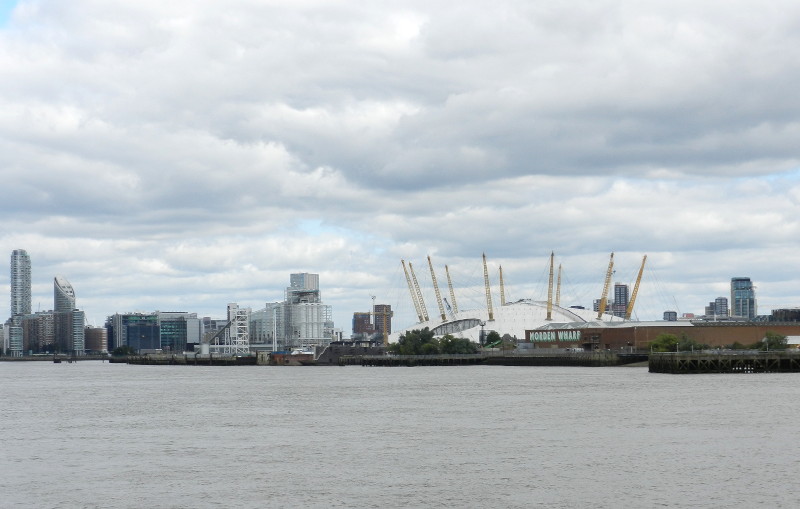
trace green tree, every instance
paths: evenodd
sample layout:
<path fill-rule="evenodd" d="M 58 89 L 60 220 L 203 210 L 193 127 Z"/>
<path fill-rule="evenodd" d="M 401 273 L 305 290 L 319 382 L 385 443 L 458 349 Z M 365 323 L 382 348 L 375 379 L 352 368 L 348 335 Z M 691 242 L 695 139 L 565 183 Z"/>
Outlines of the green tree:
<path fill-rule="evenodd" d="M 499 333 L 497 331 L 491 330 L 485 337 L 484 341 L 484 345 L 488 345 L 501 341 L 501 337 Z"/>
<path fill-rule="evenodd" d="M 764 351 L 783 350 L 787 349 L 787 336 L 776 333 L 772 331 L 767 331 L 765 337 L 762 341 L 755 343 L 752 348 Z"/>
<path fill-rule="evenodd" d="M 679 339 L 676 335 L 664 333 L 657 336 L 650 344 L 651 350 L 655 352 L 674 352 L 678 349 Z"/>
<path fill-rule="evenodd" d="M 429 355 L 439 353 L 439 343 L 434 336 L 432 331 L 427 328 L 409 331 L 402 335 L 397 342 L 389 346 L 389 352 L 400 355 Z"/>
<path fill-rule="evenodd" d="M 439 340 L 440 350 L 442 354 L 470 354 L 477 353 L 478 349 L 478 345 L 465 338 L 457 338 L 448 334 L 443 337 Z"/>
<path fill-rule="evenodd" d="M 709 346 L 701 343 L 689 338 L 684 332 L 681 336 L 678 346 L 678 351 L 688 351 L 701 350 L 709 348 Z"/>
<path fill-rule="evenodd" d="M 700 343 L 690 338 L 684 334 L 679 338 L 676 335 L 664 333 L 657 336 L 655 340 L 650 343 L 651 350 L 655 352 L 671 352 L 700 350 L 708 348 L 708 345 Z"/>
<path fill-rule="evenodd" d="M 112 351 L 112 356 L 122 356 L 135 355 L 137 351 L 131 347 L 132 346 L 127 345 L 123 345 L 116 348 Z"/>

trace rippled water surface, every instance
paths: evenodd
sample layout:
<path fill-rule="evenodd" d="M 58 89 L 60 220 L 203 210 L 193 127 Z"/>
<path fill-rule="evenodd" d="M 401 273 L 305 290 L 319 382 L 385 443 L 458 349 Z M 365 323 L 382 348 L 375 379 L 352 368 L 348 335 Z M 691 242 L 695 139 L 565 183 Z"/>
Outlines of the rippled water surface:
<path fill-rule="evenodd" d="M 481 366 L 397 368 L 132 366 L 86 361 L 74 364 L 41 362 L 0 362 L 0 507 L 177 507 L 596 507 L 799 507 L 800 497 L 793 486 L 800 471 L 800 374 L 672 375 L 649 374 L 645 368 L 574 368 Z"/>

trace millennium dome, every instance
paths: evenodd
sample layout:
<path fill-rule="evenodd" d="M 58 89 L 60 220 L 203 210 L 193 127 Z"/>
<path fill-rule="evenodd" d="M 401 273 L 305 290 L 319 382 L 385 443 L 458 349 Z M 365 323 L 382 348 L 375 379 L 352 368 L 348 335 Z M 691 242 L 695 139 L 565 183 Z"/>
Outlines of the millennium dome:
<path fill-rule="evenodd" d="M 598 319 L 598 313 L 587 309 L 567 308 L 553 305 L 548 319 L 548 302 L 523 299 L 493 308 L 492 319 L 490 319 L 488 309 L 472 309 L 451 313 L 450 317 L 444 321 L 438 316 L 392 333 L 389 338 L 390 342 L 396 342 L 401 335 L 411 330 L 422 329 L 426 327 L 433 331 L 436 336 L 442 336 L 446 334 L 463 337 L 475 342 L 480 342 L 481 332 L 495 331 L 502 335 L 508 334 L 520 340 L 525 339 L 526 331 L 547 328 L 573 328 L 615 321 L 622 322 L 622 318 L 605 313 Z"/>

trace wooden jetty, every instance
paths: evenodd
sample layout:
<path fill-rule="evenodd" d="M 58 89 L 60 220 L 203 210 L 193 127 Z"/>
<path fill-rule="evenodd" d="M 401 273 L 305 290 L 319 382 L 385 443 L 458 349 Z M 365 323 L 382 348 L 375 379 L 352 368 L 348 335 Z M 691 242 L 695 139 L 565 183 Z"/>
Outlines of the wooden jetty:
<path fill-rule="evenodd" d="M 800 352 L 774 351 L 733 351 L 721 350 L 714 352 L 691 352 L 651 353 L 649 357 L 649 372 L 654 373 L 687 374 L 718 373 L 763 373 L 800 372 Z"/>
<path fill-rule="evenodd" d="M 145 354 L 143 355 L 133 355 L 124 357 L 112 358 L 112 362 L 118 362 L 139 365 L 190 365 L 213 366 L 257 365 L 257 356 L 233 356 L 211 355 L 175 354 Z"/>
<path fill-rule="evenodd" d="M 509 353 L 501 354 L 493 352 L 486 352 L 475 354 L 451 355 L 361 355 L 341 356 L 338 362 L 340 366 L 352 365 L 371 366 L 450 366 L 483 364 L 492 365 L 515 366 L 618 366 L 647 361 L 647 354 L 623 354 L 608 352 L 538 353 L 513 354 Z"/>
<path fill-rule="evenodd" d="M 387 367 L 392 366 L 441 366 L 468 365 L 481 364 L 485 362 L 486 357 L 481 354 L 465 354 L 459 355 L 454 354 L 450 355 L 375 355 L 343 356 L 339 357 L 339 365 L 383 366 Z"/>

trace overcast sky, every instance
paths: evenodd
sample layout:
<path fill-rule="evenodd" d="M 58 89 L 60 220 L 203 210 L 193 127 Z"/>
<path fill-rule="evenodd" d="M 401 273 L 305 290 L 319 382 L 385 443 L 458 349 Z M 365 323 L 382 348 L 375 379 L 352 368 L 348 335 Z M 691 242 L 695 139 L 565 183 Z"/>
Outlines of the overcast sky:
<path fill-rule="evenodd" d="M 564 270 L 562 304 L 590 306 L 600 295 L 610 252 L 616 252 L 614 281 L 633 284 L 643 255 L 649 255 L 635 314 L 641 319 L 660 319 L 664 310 L 699 313 L 715 297 L 728 296 L 732 276 L 750 276 L 757 286 L 759 313 L 800 303 L 800 2 L 574 1 L 505 0 L 460 2 L 215 1 L 0 0 L 0 251 L 7 261 L 0 275 L 0 308 L 9 313 L 8 262 L 12 249 L 27 249 L 33 262 L 33 310 L 53 308 L 52 280 L 57 274 L 69 279 L 90 322 L 100 325 L 109 313 L 135 311 L 186 311 L 221 318 L 229 301 L 257 309 L 282 298 L 292 272 L 318 272 L 324 301 L 333 306 L 335 324 L 350 335 L 352 312 L 368 310 L 372 295 L 397 309 L 396 327 L 412 324 L 415 318 L 399 260 L 412 261 L 432 315 L 437 314 L 426 257 L 431 255 L 443 293 L 447 293 L 444 265 L 449 265 L 461 309 L 483 305 L 481 253 L 487 253 L 495 300 L 499 304 L 498 266 L 503 265 L 507 299 L 546 298 L 548 257 L 552 250 Z"/>

